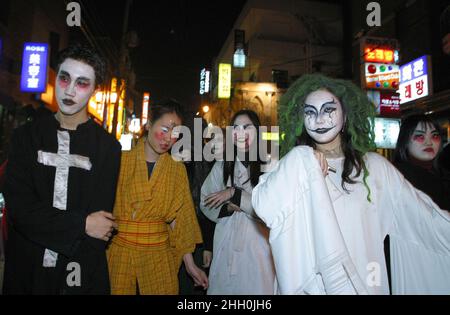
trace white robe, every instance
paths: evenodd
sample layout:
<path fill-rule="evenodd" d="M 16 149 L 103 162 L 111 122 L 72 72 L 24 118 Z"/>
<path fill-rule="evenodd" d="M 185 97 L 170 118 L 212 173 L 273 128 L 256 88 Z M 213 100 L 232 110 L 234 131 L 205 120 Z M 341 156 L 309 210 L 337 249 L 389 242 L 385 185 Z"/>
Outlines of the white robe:
<path fill-rule="evenodd" d="M 351 258 L 367 292 L 371 294 L 389 294 L 389 289 L 383 244 L 386 235 L 390 235 L 392 286 L 393 294 L 450 294 L 450 215 L 441 209 L 424 193 L 414 188 L 392 164 L 378 154 L 368 153 L 364 158 L 369 171 L 368 184 L 371 190 L 371 202 L 367 201 L 368 192 L 362 181 L 362 173 L 355 185 L 347 185 L 350 193 L 345 192 L 340 185 L 344 159 L 329 159 L 328 164 L 337 169 L 337 174 L 331 173 L 325 178 L 305 174 L 305 168 L 312 169 L 315 175 L 320 169 L 310 147 L 296 147 L 281 161 L 273 173 L 262 175 L 259 185 L 253 190 L 253 203 L 256 213 L 270 226 L 290 226 L 295 218 L 314 206 L 297 201 L 308 198 L 309 191 L 299 189 L 307 185 L 315 185 L 314 181 L 325 182 L 329 192 L 313 196 L 319 203 L 327 199 L 331 199 L 341 234 L 317 224 L 295 224 L 294 229 L 302 230 L 296 235 L 316 235 L 327 238 L 330 244 L 342 235 Z M 281 270 L 277 268 L 277 276 L 281 290 L 284 285 L 279 279 L 296 279 L 298 288 L 305 287 L 305 281 L 296 274 L 307 274 L 311 272 L 308 263 L 299 262 L 289 265 L 293 249 L 302 243 L 302 239 L 284 238 L 284 242 L 276 242 L 284 234 L 277 229 L 277 234 L 273 239 L 271 230 L 271 243 L 275 261 L 281 261 L 285 267 Z M 286 216 L 286 208 L 295 209 L 292 216 Z M 312 293 L 327 293 L 327 290 Z M 308 257 L 302 257 L 304 261 L 308 262 Z M 279 293 L 296 293 L 291 291 Z M 290 287 L 296 287 L 291 282 Z"/>
<path fill-rule="evenodd" d="M 206 196 L 226 189 L 223 179 L 223 162 L 217 162 L 206 179 L 201 190 L 201 202 L 200 207 L 202 211 L 208 218 L 216 223 L 213 248 L 213 258 L 209 275 L 208 295 L 269 295 L 274 293 L 275 273 L 270 247 L 268 242 L 269 230 L 261 220 L 257 218 L 251 204 L 252 185 L 249 180 L 249 172 L 239 160 L 235 165 L 235 186 L 242 188 L 242 194 L 240 207 L 243 212 L 235 212 L 232 216 L 219 218 L 220 208 L 208 208 L 203 204 Z M 231 186 L 231 181 L 229 181 L 228 186 Z"/>

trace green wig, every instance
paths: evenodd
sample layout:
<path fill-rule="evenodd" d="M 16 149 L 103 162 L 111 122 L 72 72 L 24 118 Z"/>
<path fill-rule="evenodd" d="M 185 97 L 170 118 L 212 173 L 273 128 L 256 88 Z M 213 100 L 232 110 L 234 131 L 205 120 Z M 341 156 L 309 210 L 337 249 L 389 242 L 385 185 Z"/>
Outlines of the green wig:
<path fill-rule="evenodd" d="M 375 107 L 366 94 L 358 87 L 350 81 L 330 78 L 320 74 L 311 74 L 309 75 L 304 75 L 295 82 L 281 99 L 278 109 L 280 131 L 283 136 L 281 143 L 281 156 L 285 155 L 295 146 L 298 139 L 305 132 L 304 125 L 304 103 L 309 94 L 318 90 L 324 89 L 335 95 L 339 100 L 342 106 L 346 119 L 345 128 L 344 132 L 350 137 L 350 141 L 353 148 L 362 158 L 366 153 L 375 149 L 374 119 L 375 115 Z M 361 161 L 361 166 L 364 171 L 364 182 L 369 192 L 368 198 L 370 201 L 370 190 L 366 181 L 369 174 L 364 161 Z"/>

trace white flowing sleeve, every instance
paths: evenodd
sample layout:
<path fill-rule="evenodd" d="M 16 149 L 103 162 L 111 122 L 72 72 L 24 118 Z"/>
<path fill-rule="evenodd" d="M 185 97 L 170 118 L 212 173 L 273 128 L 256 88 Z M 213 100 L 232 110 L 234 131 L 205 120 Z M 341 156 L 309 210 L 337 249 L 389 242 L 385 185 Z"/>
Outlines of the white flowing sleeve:
<path fill-rule="evenodd" d="M 277 164 L 272 171 L 261 176 L 258 185 L 252 190 L 252 204 L 258 217 L 263 220 L 270 229 L 274 229 L 283 224 L 284 220 L 288 213 L 292 213 L 298 197 L 298 190 L 294 188 L 299 187 L 300 176 L 296 166 L 299 161 L 296 150 L 292 150 L 281 160 Z"/>
<path fill-rule="evenodd" d="M 393 294 L 450 294 L 450 214 L 436 205 L 429 196 L 413 187 L 395 167 L 382 157 L 371 155 L 376 161 L 377 167 L 383 170 L 380 175 L 386 177 L 387 185 L 380 185 L 382 192 L 382 201 L 380 210 L 390 212 L 385 215 L 393 217 L 388 232 L 390 236 L 391 258 L 392 288 Z"/>
<path fill-rule="evenodd" d="M 217 223 L 221 208 L 221 206 L 216 208 L 212 208 L 205 206 L 205 199 L 208 195 L 219 192 L 225 189 L 225 186 L 223 182 L 223 162 L 216 162 L 203 184 L 201 188 L 201 193 L 200 208 L 203 213 L 206 217 L 212 221 Z"/>
<path fill-rule="evenodd" d="M 297 147 L 279 162 L 273 172 L 263 175 L 259 183 L 254 189 L 252 195 L 252 204 L 257 214 L 266 224 L 270 229 L 270 242 L 275 264 L 279 293 L 284 294 L 363 294 L 367 292 L 357 274 L 344 243 L 321 170 L 318 163 L 315 159 L 311 148 L 305 147 Z"/>

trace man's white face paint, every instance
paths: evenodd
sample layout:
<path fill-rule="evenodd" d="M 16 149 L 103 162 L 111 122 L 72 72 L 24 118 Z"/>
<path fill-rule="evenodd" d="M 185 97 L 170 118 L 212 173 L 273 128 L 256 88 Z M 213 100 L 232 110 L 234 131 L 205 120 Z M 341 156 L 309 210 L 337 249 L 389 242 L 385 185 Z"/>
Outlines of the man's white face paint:
<path fill-rule="evenodd" d="M 336 96 L 325 90 L 318 90 L 308 95 L 305 102 L 304 115 L 305 127 L 309 136 L 317 143 L 322 144 L 326 144 L 332 142 L 339 134 L 342 131 L 344 123 L 344 116 L 341 104 Z"/>
<path fill-rule="evenodd" d="M 247 115 L 240 115 L 235 119 L 233 127 L 233 139 L 234 143 L 240 151 L 248 151 L 250 147 L 254 142 L 256 138 L 257 134 L 257 129 L 253 123 Z"/>
<path fill-rule="evenodd" d="M 416 128 L 411 137 L 407 149 L 409 154 L 414 158 L 420 161 L 427 162 L 431 161 L 435 159 L 438 153 L 441 146 L 441 137 L 439 133 L 433 125 L 423 123 L 419 123 Z"/>
<path fill-rule="evenodd" d="M 61 64 L 56 81 L 56 98 L 61 112 L 65 115 L 73 115 L 78 113 L 85 108 L 95 91 L 95 72 L 93 68 L 85 63 L 72 59 L 67 59 Z"/>

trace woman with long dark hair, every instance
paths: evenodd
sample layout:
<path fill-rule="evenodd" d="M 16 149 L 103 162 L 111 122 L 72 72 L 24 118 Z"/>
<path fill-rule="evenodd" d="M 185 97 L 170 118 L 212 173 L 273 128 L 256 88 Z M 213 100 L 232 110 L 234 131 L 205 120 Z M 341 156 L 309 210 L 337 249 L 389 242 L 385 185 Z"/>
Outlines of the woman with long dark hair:
<path fill-rule="evenodd" d="M 449 174 L 438 164 L 438 157 L 442 149 L 442 133 L 438 124 L 428 117 L 423 115 L 407 117 L 402 123 L 395 153 L 394 160 L 394 164 L 397 168 L 405 177 L 409 181 L 418 189 L 424 192 L 428 195 L 443 209 L 450 210 L 450 179 Z"/>
<path fill-rule="evenodd" d="M 201 190 L 201 210 L 208 218 L 216 223 L 214 238 L 212 266 L 209 275 L 208 295 L 245 295 L 266 295 L 273 294 L 275 277 L 273 262 L 268 240 L 268 229 L 255 213 L 251 205 L 252 188 L 257 185 L 261 172 L 262 161 L 258 158 L 251 160 L 252 155 L 258 147 L 258 142 L 260 122 L 256 113 L 249 110 L 244 110 L 236 113 L 231 121 L 234 153 L 231 160 L 216 162 L 211 172 L 206 179 Z"/>
<path fill-rule="evenodd" d="M 383 243 L 386 236 L 390 234 L 391 244 L 392 288 L 394 294 L 421 294 L 432 293 L 449 294 L 450 288 L 450 215 L 441 209 L 425 194 L 413 187 L 394 166 L 381 156 L 370 151 L 374 148 L 374 107 L 365 94 L 351 82 L 316 75 L 306 75 L 295 82 L 282 98 L 279 109 L 280 129 L 285 135 L 282 147 L 283 157 L 274 172 L 261 176 L 260 183 L 253 191 L 253 205 L 257 214 L 271 229 L 271 242 L 281 293 L 354 293 L 389 294 L 389 288 Z M 313 150 L 319 151 L 330 168 L 325 177 L 320 174 L 322 170 L 314 157 Z M 298 136 L 302 145 L 294 147 Z"/>

